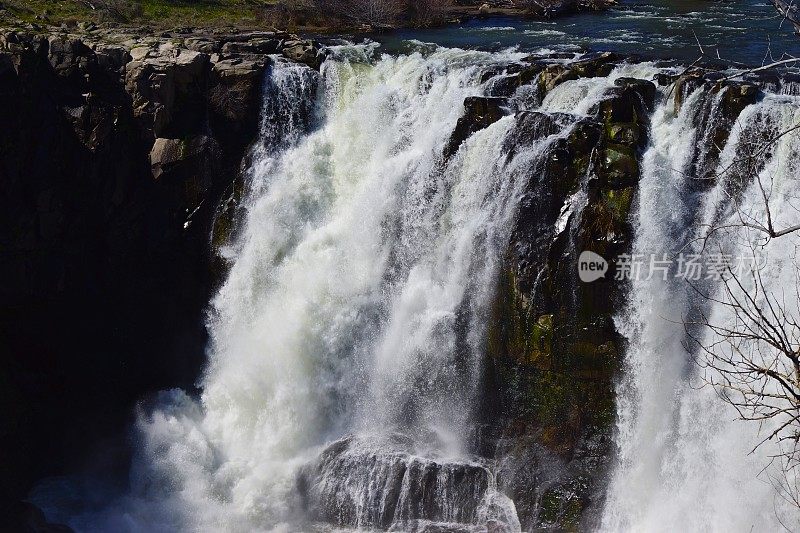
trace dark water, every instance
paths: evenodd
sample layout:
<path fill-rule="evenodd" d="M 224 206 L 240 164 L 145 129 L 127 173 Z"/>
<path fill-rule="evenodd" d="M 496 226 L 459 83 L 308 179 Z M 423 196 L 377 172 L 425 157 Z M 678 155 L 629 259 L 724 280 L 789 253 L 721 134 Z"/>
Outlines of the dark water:
<path fill-rule="evenodd" d="M 405 30 L 380 39 L 388 50 L 398 47 L 403 40 L 416 40 L 454 47 L 494 50 L 516 46 L 525 51 L 547 48 L 559 51 L 570 51 L 586 49 L 616 51 L 627 54 L 639 54 L 646 57 L 665 58 L 693 61 L 700 56 L 697 40 L 702 43 L 707 54 L 727 61 L 761 65 L 770 53 L 777 60 L 784 52 L 800 56 L 800 37 L 794 34 L 792 25 L 783 21 L 772 5 L 765 0 L 648 0 L 644 1 L 622 0 L 620 6 L 609 12 L 600 14 L 587 13 L 551 21 L 533 21 L 502 17 L 470 21 L 464 24 L 429 30 Z"/>

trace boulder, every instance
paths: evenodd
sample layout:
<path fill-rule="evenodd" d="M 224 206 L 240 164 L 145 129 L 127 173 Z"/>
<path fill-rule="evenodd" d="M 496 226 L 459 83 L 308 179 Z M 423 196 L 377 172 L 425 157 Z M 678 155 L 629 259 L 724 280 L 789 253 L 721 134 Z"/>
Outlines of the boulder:
<path fill-rule="evenodd" d="M 254 60 L 225 59 L 215 62 L 211 70 L 208 97 L 209 122 L 212 130 L 223 145 L 238 144 L 244 139 L 254 138 L 258 130 L 259 115 L 264 74 L 269 62 L 268 58 Z"/>
<path fill-rule="evenodd" d="M 184 40 L 183 44 L 186 49 L 207 54 L 212 54 L 220 52 L 221 46 L 218 40 L 205 37 L 190 37 Z"/>
<path fill-rule="evenodd" d="M 566 81 L 578 79 L 580 77 L 577 72 L 562 64 L 555 64 L 547 67 L 542 71 L 539 80 L 541 90 L 542 94 L 546 94 L 562 83 Z"/>
<path fill-rule="evenodd" d="M 79 39 L 59 36 L 52 36 L 48 39 L 49 43 L 49 49 L 48 58 L 51 66 L 56 75 L 67 78 L 86 70 L 89 62 L 94 60 L 92 50 Z"/>
<path fill-rule="evenodd" d="M 214 152 L 216 148 L 213 139 L 206 136 L 198 136 L 185 139 L 173 139 L 159 138 L 155 140 L 149 156 L 153 178 L 157 180 L 165 173 L 167 173 L 176 166 L 180 164 L 207 153 Z"/>
<path fill-rule="evenodd" d="M 252 54 L 257 54 L 262 55 L 279 53 L 282 41 L 276 38 L 256 38 L 242 42 L 227 42 L 222 46 L 221 51 L 223 56 L 231 55 Z"/>
<path fill-rule="evenodd" d="M 200 208 L 205 207 L 203 215 L 210 210 L 213 214 L 213 207 L 209 198 L 220 164 L 222 152 L 218 144 L 213 138 L 203 135 L 199 135 L 180 139 L 157 138 L 149 155 L 152 176 L 163 189 L 173 209 L 174 216 L 180 218 L 184 229 L 188 228 Z"/>
<path fill-rule="evenodd" d="M 600 53 L 593 53 L 587 54 L 576 61 L 569 63 L 569 68 L 576 72 L 581 77 L 603 77 L 608 76 L 616 65 L 620 58 L 615 54 L 611 52 L 604 52 Z"/>
<path fill-rule="evenodd" d="M 650 81 L 634 78 L 622 77 L 615 80 L 615 86 L 622 88 L 625 91 L 629 91 L 638 95 L 645 108 L 649 110 L 653 108 L 657 91 L 657 89 L 654 83 Z"/>
<path fill-rule="evenodd" d="M 287 58 L 296 62 L 305 64 L 318 71 L 324 59 L 319 43 L 309 40 L 298 40 L 288 40 L 282 43 L 282 54 Z"/>
<path fill-rule="evenodd" d="M 126 66 L 132 59 L 130 54 L 126 48 L 119 45 L 99 44 L 94 47 L 94 51 L 97 58 L 98 66 L 105 71 L 123 74 Z"/>
<path fill-rule="evenodd" d="M 552 64 L 543 69 L 539 77 L 540 90 L 544 96 L 564 82 L 581 78 L 594 77 L 604 77 L 609 75 L 620 59 L 616 54 L 607 52 L 603 53 L 586 54 L 581 59 L 564 64 L 562 63 Z"/>
<path fill-rule="evenodd" d="M 205 113 L 204 93 L 207 83 L 207 66 L 210 60 L 206 54 L 184 49 L 162 49 L 157 51 L 149 51 L 143 56 L 133 55 L 133 60 L 127 66 L 125 86 L 133 101 L 134 116 L 139 120 L 146 135 L 152 139 L 159 137 L 170 137 L 180 132 L 187 133 L 199 133 L 203 130 Z"/>
<path fill-rule="evenodd" d="M 437 529 L 418 529 L 422 525 L 449 524 L 448 531 L 480 523 L 478 512 L 491 481 L 491 470 L 478 459 L 461 461 L 432 457 L 422 457 L 414 453 L 409 438 L 398 435 L 393 435 L 386 438 L 348 436 L 329 445 L 300 475 L 299 485 L 307 513 L 316 519 L 346 527 L 372 528 L 396 531 L 437 531 Z"/>
<path fill-rule="evenodd" d="M 509 97 L 513 96 L 517 89 L 523 86 L 530 84 L 544 69 L 546 64 L 538 62 L 534 62 L 528 65 L 520 64 L 512 64 L 500 69 L 492 70 L 485 74 L 483 81 L 491 81 L 486 92 L 488 96 L 499 97 Z"/>

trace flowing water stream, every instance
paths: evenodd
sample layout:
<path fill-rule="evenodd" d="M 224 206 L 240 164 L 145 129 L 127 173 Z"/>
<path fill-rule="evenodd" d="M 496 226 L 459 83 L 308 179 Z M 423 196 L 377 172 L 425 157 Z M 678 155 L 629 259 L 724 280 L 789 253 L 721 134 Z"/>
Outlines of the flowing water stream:
<path fill-rule="evenodd" d="M 403 49 L 403 42 L 410 39 L 436 43 L 443 46 L 474 47 L 499 50 L 514 46 L 531 51 L 545 48 L 557 51 L 612 50 L 623 53 L 692 62 L 700 56 L 699 41 L 711 58 L 718 55 L 726 61 L 758 65 L 771 56 L 777 59 L 784 53 L 798 54 L 798 43 L 788 22 L 784 24 L 769 1 L 759 0 L 710 1 L 706 0 L 619 0 L 617 8 L 600 14 L 582 13 L 550 21 L 542 21 L 503 17 L 471 20 L 439 29 L 405 30 L 379 39 L 392 49 Z"/>
<path fill-rule="evenodd" d="M 737 413 L 701 381 L 709 371 L 694 364 L 702 356 L 687 338 L 684 323 L 692 320 L 691 308 L 703 307 L 712 324 L 725 324 L 734 318 L 725 306 L 710 303 L 697 295 L 687 281 L 656 277 L 634 281 L 627 306 L 618 316 L 618 328 L 630 340 L 624 377 L 618 393 L 618 465 L 614 473 L 603 518 L 604 531 L 778 531 L 783 520 L 790 530 L 797 527 L 797 513 L 775 497 L 774 470 L 768 467 L 770 455 L 779 451 L 770 443 L 751 454 L 753 448 L 773 426 L 734 421 Z M 704 106 L 713 106 L 715 98 L 698 88 L 678 112 L 671 102 L 660 105 L 652 118 L 652 143 L 643 157 L 643 171 L 633 253 L 676 256 L 699 235 L 706 235 L 709 225 L 733 227 L 705 244 L 733 257 L 751 257 L 756 248 L 764 269 L 764 291 L 783 296 L 795 286 L 793 263 L 799 241 L 795 237 L 754 248 L 756 242 L 764 243 L 762 236 L 739 225 L 739 212 L 763 220 L 763 201 L 750 175 L 738 211 L 732 208 L 728 180 L 720 179 L 708 193 L 692 185 L 698 176 L 689 169 L 700 156 L 704 133 L 695 127 Z M 759 140 L 795 126 L 800 117 L 797 97 L 770 95 L 743 111 L 717 165 L 720 171 L 730 168 L 736 157 L 758 145 Z M 797 220 L 799 138 L 790 135 L 771 153 L 761 173 L 770 195 L 770 208 L 786 222 Z M 797 299 L 788 298 L 787 316 L 797 317 Z M 708 332 L 700 333 L 706 346 L 714 341 Z M 687 344 L 693 352 L 687 357 Z"/>
<path fill-rule="evenodd" d="M 649 62 L 621 64 L 607 76 L 564 82 L 542 100 L 521 89 L 509 104 L 508 115 L 469 137 L 451 158 L 442 157 L 469 96 L 485 94 L 503 67 L 528 55 L 517 51 L 483 52 L 410 43 L 411 53 L 375 57 L 375 44 L 334 46 L 320 73 L 278 60 L 268 76 L 261 130 L 247 173 L 246 209 L 237 238 L 222 252 L 233 264 L 227 279 L 209 307 L 208 326 L 212 340 L 198 398 L 175 389 L 140 407 L 135 430 L 137 443 L 129 493 L 102 508 L 65 517 L 79 531 L 307 531 L 391 529 L 399 531 L 527 531 L 498 476 L 498 457 L 486 456 L 475 445 L 479 410 L 485 399 L 482 379 L 487 321 L 500 267 L 526 183 L 520 176 L 549 157 L 553 141 L 568 136 L 577 119 L 589 114 L 619 77 L 651 79 L 665 68 Z M 797 518 L 769 482 L 771 445 L 749 453 L 767 428 L 735 420 L 735 413 L 699 380 L 702 372 L 687 349 L 684 322 L 700 309 L 716 320 L 727 321 L 726 309 L 700 300 L 677 280 L 656 278 L 633 280 L 615 324 L 628 343 L 617 393 L 616 449 L 604 507 L 597 513 L 596 528 L 605 531 L 777 531 L 781 523 L 798 526 Z M 709 224 L 723 224 L 742 211 L 761 216 L 760 197 L 752 179 L 743 183 L 738 210 L 733 210 L 725 179 L 701 188 L 692 183 L 696 167 L 729 168 L 748 142 L 795 125 L 800 119 L 800 98 L 789 94 L 769 94 L 745 109 L 720 155 L 705 161 L 712 121 L 698 121 L 706 110 L 713 116 L 719 101 L 702 87 L 692 91 L 678 110 L 669 85 L 659 89 L 634 212 L 634 253 L 677 255 Z M 800 137 L 787 134 L 760 170 L 778 226 L 789 226 L 798 220 Z M 774 292 L 792 286 L 797 238 L 790 236 L 763 248 L 770 264 L 764 287 Z M 523 109 L 562 114 L 562 129 L 514 150 L 513 130 Z M 734 230 L 714 241 L 732 254 L 749 251 L 755 235 Z M 797 298 L 785 310 L 797 315 Z"/>

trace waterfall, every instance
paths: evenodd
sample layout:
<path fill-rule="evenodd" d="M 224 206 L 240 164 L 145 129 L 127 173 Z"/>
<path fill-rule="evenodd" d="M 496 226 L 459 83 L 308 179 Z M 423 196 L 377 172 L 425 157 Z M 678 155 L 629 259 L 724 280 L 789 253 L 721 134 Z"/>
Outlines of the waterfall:
<path fill-rule="evenodd" d="M 523 154 L 508 162 L 504 144 L 513 119 L 509 116 L 474 135 L 447 161 L 441 156 L 463 110 L 464 98 L 484 92 L 481 76 L 489 66 L 519 59 L 521 54 L 491 54 L 450 49 L 370 60 L 371 47 L 336 47 L 318 75 L 303 67 L 275 62 L 267 87 L 261 133 L 248 174 L 246 216 L 238 239 L 225 253 L 234 262 L 227 280 L 210 305 L 209 328 L 212 339 L 200 397 L 194 400 L 181 391 L 163 392 L 154 406 L 140 410 L 132 492 L 123 505 L 135 530 L 296 530 L 310 518 L 338 521 L 347 526 L 422 527 L 424 523 L 460 523 L 463 528 L 500 522 L 505 531 L 520 531 L 511 502 L 497 491 L 491 462 L 472 458 L 467 448 L 479 377 L 482 332 L 500 249 L 507 241 L 519 187 L 514 170 L 534 154 Z M 387 494 L 371 496 L 377 483 L 397 491 L 383 508 L 370 508 Z"/>
<path fill-rule="evenodd" d="M 503 115 L 450 150 L 468 97 L 492 96 L 508 87 L 509 71 L 532 60 L 514 51 L 488 53 L 410 43 L 406 55 L 378 57 L 375 45 L 332 46 L 320 72 L 274 58 L 266 82 L 260 135 L 248 159 L 243 215 L 236 237 L 222 252 L 232 268 L 210 305 L 207 324 L 211 339 L 198 397 L 177 389 L 138 406 L 130 492 L 110 506 L 69 519 L 75 529 L 91 531 L 333 531 L 338 529 L 517 533 L 528 527 L 556 528 L 555 520 L 532 521 L 542 510 L 544 489 L 571 492 L 553 481 L 568 470 L 556 452 L 547 449 L 530 461 L 546 463 L 530 479 L 527 523 L 501 478 L 521 462 L 507 461 L 519 448 L 541 446 L 530 434 L 517 443 L 509 436 L 490 454 L 479 446 L 487 331 L 500 272 L 521 204 L 540 201 L 526 178 L 546 176 L 552 145 L 597 116 L 599 105 L 621 78 L 651 79 L 668 70 L 652 63 L 616 64 L 603 75 L 566 80 L 543 96 L 537 82 L 517 88 L 504 103 Z M 726 321 L 725 309 L 700 298 L 678 279 L 633 279 L 614 322 L 627 343 L 617 388 L 614 462 L 598 527 L 604 531 L 774 531 L 788 515 L 768 480 L 769 446 L 749 453 L 768 428 L 741 422 L 711 387 L 701 387 L 696 350 L 688 349 L 685 322 L 700 313 Z M 710 224 L 725 225 L 744 210 L 759 217 L 759 198 L 753 180 L 731 186 L 732 179 L 697 182 L 713 169 L 732 169 L 748 141 L 793 125 L 800 117 L 800 96 L 770 94 L 744 110 L 724 147 L 715 147 L 722 95 L 702 86 L 688 92 L 677 106 L 672 87 L 664 87 L 651 117 L 634 214 L 632 253 L 672 257 L 697 245 L 696 237 Z M 780 226 L 796 221 L 800 143 L 795 135 L 782 138 L 760 171 L 771 192 L 770 205 Z M 551 221 L 532 220 L 527 232 L 543 230 L 543 249 L 560 237 L 575 240 L 593 181 L 595 147 L 589 149 L 587 171 Z M 791 277 L 797 238 L 790 236 L 763 248 L 771 266 L 767 288 L 793 287 Z M 733 254 L 749 250 L 756 236 L 735 230 L 710 240 Z M 543 196 L 551 193 L 552 183 L 540 183 Z"/>
<path fill-rule="evenodd" d="M 702 366 L 702 355 L 688 337 L 684 324 L 700 311 L 713 324 L 730 324 L 734 317 L 724 305 L 701 298 L 686 281 L 672 276 L 667 279 L 657 276 L 632 281 L 626 306 L 617 317 L 618 328 L 629 341 L 623 379 L 618 389 L 617 464 L 610 485 L 602 523 L 603 531 L 774 531 L 798 528 L 797 513 L 778 494 L 774 484 L 779 466 L 769 458 L 777 452 L 774 443 L 768 442 L 751 454 L 752 449 L 775 428 L 776 420 L 760 424 L 738 420 L 736 411 L 719 398 L 711 386 L 702 386 L 715 371 Z M 703 167 L 714 163 L 707 160 L 715 117 L 701 121 L 704 114 L 718 112 L 719 98 L 698 87 L 677 111 L 673 99 L 665 96 L 652 118 L 651 143 L 644 156 L 632 254 L 678 257 L 681 252 L 700 252 L 698 236 L 707 236 L 710 226 L 728 228 L 703 241 L 708 251 L 720 250 L 734 258 L 759 252 L 765 291 L 775 296 L 784 295 L 787 287 L 795 287 L 794 268 L 798 238 L 791 236 L 775 239 L 762 248 L 763 236 L 741 225 L 740 213 L 763 221 L 763 199 L 753 175 L 737 175 L 736 160 L 769 137 L 796 125 L 800 116 L 800 99 L 769 94 L 741 113 L 716 165 L 719 177 L 711 190 L 695 181 L 706 177 Z M 770 209 L 789 225 L 796 224 L 798 215 L 793 203 L 798 194 L 798 135 L 788 135 L 763 156 L 767 159 L 760 174 L 770 195 Z M 718 298 L 721 283 L 699 281 L 711 297 Z M 797 298 L 794 292 L 785 310 L 788 316 L 797 318 Z M 705 329 L 699 333 L 702 345 L 717 341 Z M 732 202 L 739 193 L 742 201 Z"/>

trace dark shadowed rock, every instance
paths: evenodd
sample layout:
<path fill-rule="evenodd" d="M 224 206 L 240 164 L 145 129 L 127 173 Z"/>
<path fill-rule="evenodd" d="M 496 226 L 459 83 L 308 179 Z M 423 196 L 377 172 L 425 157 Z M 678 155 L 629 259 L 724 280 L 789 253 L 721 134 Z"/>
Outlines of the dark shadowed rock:
<path fill-rule="evenodd" d="M 513 95 L 517 89 L 533 82 L 545 68 L 546 64 L 542 62 L 533 62 L 527 65 L 516 63 L 490 70 L 484 74 L 482 81 L 486 82 L 490 81 L 486 93 L 488 96 L 497 97 L 509 97 Z"/>
<path fill-rule="evenodd" d="M 37 507 L 29 502 L 21 501 L 17 501 L 6 507 L 0 508 L 0 522 L 2 522 L 2 529 L 11 533 L 71 533 L 74 531 L 70 527 L 58 524 L 48 523 L 43 512 Z"/>
<path fill-rule="evenodd" d="M 619 56 L 611 52 L 604 52 L 600 53 L 593 53 L 587 54 L 578 60 L 568 64 L 569 68 L 575 72 L 581 77 L 604 77 L 609 75 L 620 59 Z"/>
<path fill-rule="evenodd" d="M 133 54 L 134 59 L 127 66 L 125 86 L 133 101 L 134 116 L 140 121 L 143 130 L 153 137 L 146 140 L 151 141 L 157 137 L 175 137 L 180 132 L 201 133 L 203 128 L 203 119 L 205 114 L 203 94 L 206 88 L 209 57 L 205 54 L 189 50 L 166 47 L 147 51 L 143 57 Z"/>
<path fill-rule="evenodd" d="M 94 452 L 90 444 L 124 432 L 133 403 L 150 390 L 176 387 L 191 388 L 204 358 L 203 311 L 212 290 L 210 227 L 218 200 L 239 174 L 243 156 L 256 135 L 267 56 L 232 56 L 213 64 L 206 51 L 222 48 L 214 37 L 196 38 L 194 51 L 180 46 L 181 39 L 128 35 L 101 37 L 49 36 L 0 31 L 0 152 L 0 287 L 0 334 L 3 338 L 0 365 L 0 416 L 9 423 L 0 428 L 0 451 L 9 467 L 0 502 L 24 496 L 33 480 L 59 472 L 63 465 L 82 461 Z"/>
<path fill-rule="evenodd" d="M 223 45 L 220 52 L 225 56 L 230 55 L 253 54 L 264 55 L 277 53 L 281 50 L 282 40 L 274 37 L 270 38 L 255 38 L 250 40 L 239 42 L 228 42 Z"/>
<path fill-rule="evenodd" d="M 234 143 L 243 138 L 253 138 L 257 132 L 261 102 L 260 98 L 265 72 L 270 59 L 265 58 L 258 60 L 225 59 L 214 63 L 210 77 L 209 98 L 209 119 L 212 130 L 216 132 L 222 144 Z"/>
<path fill-rule="evenodd" d="M 506 114 L 507 99 L 503 98 L 474 96 L 466 98 L 464 102 L 464 114 L 458 121 L 454 131 L 444 152 L 444 157 L 448 158 L 457 152 L 461 144 L 474 133 L 486 128 L 499 120 Z"/>
<path fill-rule="evenodd" d="M 94 47 L 94 51 L 97 58 L 98 66 L 102 69 L 110 73 L 112 72 L 122 74 L 124 73 L 125 66 L 132 60 L 129 51 L 124 47 L 119 45 L 99 44 Z"/>
<path fill-rule="evenodd" d="M 90 64 L 96 63 L 96 58 L 90 48 L 77 38 L 52 36 L 49 40 L 48 58 L 53 71 L 58 77 L 63 78 L 69 83 L 77 87 L 87 87 L 84 75 L 89 74 Z"/>

